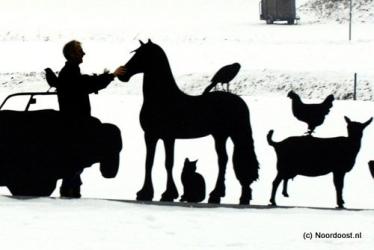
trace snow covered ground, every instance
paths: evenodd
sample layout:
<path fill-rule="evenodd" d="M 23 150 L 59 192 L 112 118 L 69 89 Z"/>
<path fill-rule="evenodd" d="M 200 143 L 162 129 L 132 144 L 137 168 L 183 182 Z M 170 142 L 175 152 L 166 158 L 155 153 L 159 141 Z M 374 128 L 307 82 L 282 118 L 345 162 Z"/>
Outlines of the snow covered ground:
<path fill-rule="evenodd" d="M 340 12 L 339 19 L 322 19 L 313 11 L 306 11 L 307 1 L 299 1 L 297 6 L 304 6 L 299 13 L 301 20 L 297 25 L 267 25 L 259 19 L 258 0 L 241 0 L 229 1 L 115 0 L 50 1 L 44 0 L 2 0 L 0 12 L 0 101 L 8 94 L 23 91 L 45 91 L 47 87 L 41 71 L 47 66 L 57 71 L 64 65 L 61 47 L 71 39 L 81 40 L 86 53 L 81 69 L 86 73 L 97 73 L 106 68 L 112 69 L 126 62 L 131 56 L 130 51 L 138 47 L 138 39 L 151 39 L 165 49 L 178 84 L 186 92 L 193 95 L 201 93 L 214 73 L 222 66 L 237 61 L 243 66 L 230 89 L 243 96 L 251 111 L 251 118 L 257 155 L 261 165 L 259 181 L 253 184 L 253 204 L 266 205 L 269 199 L 276 161 L 273 149 L 267 145 L 266 135 L 270 128 L 275 130 L 274 139 L 280 140 L 290 136 L 303 134 L 307 127 L 292 116 L 287 92 L 293 88 L 308 102 L 319 101 L 332 92 L 338 99 L 324 123 L 316 131 L 316 136 L 327 137 L 347 135 L 343 115 L 362 122 L 373 116 L 374 50 L 374 22 L 370 14 L 354 13 L 352 41 L 348 41 L 348 24 Z M 344 195 L 347 208 L 365 208 L 369 211 L 352 211 L 297 209 L 249 209 L 164 207 L 122 203 L 92 199 L 82 200 L 41 199 L 21 200 L 0 196 L 1 245 L 6 249 L 143 249 L 155 248 L 178 249 L 300 249 L 369 249 L 373 244 L 374 182 L 368 171 L 367 162 L 373 158 L 374 125 L 370 125 L 365 132 L 355 167 L 346 177 Z M 124 142 L 119 176 L 111 180 L 102 179 L 96 165 L 84 172 L 82 192 L 84 198 L 134 199 L 143 182 L 145 149 L 138 117 L 142 101 L 141 90 L 141 76 L 137 76 L 127 83 L 116 81 L 98 95 L 91 98 L 93 114 L 105 122 L 115 123 L 121 128 Z M 289 185 L 290 198 L 278 197 L 278 204 L 335 208 L 335 193 L 331 175 L 316 178 L 296 177 Z M 209 192 L 213 187 L 217 173 L 216 158 L 211 137 L 192 140 L 177 140 L 174 177 L 181 193 L 180 175 L 184 158 L 198 159 L 198 170 L 205 178 Z M 161 143 L 157 149 L 154 171 L 155 200 L 159 199 L 166 186 L 163 150 Z M 222 203 L 238 203 L 240 188 L 229 162 L 226 179 L 227 194 Z M 362 239 L 303 239 L 304 233 L 362 233 Z M 352 101 L 353 75 L 358 74 L 358 101 Z M 1 187 L 0 194 L 9 194 L 5 187 Z M 373 13 L 372 5 L 368 4 L 368 13 Z M 229 153 L 233 146 L 228 143 Z"/>

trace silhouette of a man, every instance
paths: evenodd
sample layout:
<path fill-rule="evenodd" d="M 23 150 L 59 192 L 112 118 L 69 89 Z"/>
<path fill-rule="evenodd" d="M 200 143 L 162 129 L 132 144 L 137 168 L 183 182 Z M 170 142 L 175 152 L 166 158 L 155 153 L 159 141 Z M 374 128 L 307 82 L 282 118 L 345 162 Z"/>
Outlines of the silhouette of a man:
<path fill-rule="evenodd" d="M 85 75 L 81 74 L 79 66 L 83 61 L 83 57 L 85 54 L 79 41 L 73 40 L 64 45 L 63 54 L 67 61 L 59 74 L 59 80 L 57 88 L 57 93 L 60 110 L 65 116 L 67 120 L 75 126 L 81 126 L 78 124 L 86 118 L 91 116 L 91 109 L 90 105 L 89 94 L 96 93 L 100 90 L 108 86 L 110 82 L 114 80 L 115 77 L 123 75 L 125 71 L 124 67 L 118 67 L 112 74 L 106 71 L 102 74 L 98 75 Z M 63 179 L 60 189 L 60 194 L 62 197 L 77 198 L 81 198 L 80 187 L 82 183 L 80 176 L 81 172 L 77 172 L 75 175 L 68 178 Z"/>

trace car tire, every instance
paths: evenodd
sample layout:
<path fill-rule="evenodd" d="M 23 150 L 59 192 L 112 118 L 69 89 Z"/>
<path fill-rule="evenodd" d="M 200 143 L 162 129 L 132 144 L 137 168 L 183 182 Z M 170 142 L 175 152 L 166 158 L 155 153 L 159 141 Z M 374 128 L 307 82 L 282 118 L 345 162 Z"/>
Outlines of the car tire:
<path fill-rule="evenodd" d="M 107 157 L 100 161 L 100 171 L 103 177 L 106 178 L 115 178 L 118 172 L 120 160 L 120 156 L 119 153 L 115 153 L 109 157 Z"/>
<path fill-rule="evenodd" d="M 13 196 L 49 196 L 52 194 L 56 187 L 56 180 L 44 180 L 42 181 L 38 180 L 34 180 L 32 181 L 21 181 L 18 183 L 14 183 L 7 185 L 8 188 L 10 192 Z"/>

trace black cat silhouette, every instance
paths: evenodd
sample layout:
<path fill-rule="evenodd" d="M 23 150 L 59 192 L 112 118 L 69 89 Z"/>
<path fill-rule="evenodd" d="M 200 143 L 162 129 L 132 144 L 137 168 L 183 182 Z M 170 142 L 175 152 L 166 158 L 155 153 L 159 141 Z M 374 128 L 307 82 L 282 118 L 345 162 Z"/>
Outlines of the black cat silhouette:
<path fill-rule="evenodd" d="M 193 202 L 200 202 L 204 200 L 205 198 L 205 183 L 204 179 L 201 174 L 197 173 L 196 170 L 196 166 L 197 160 L 195 161 L 191 161 L 187 158 L 186 157 L 184 164 L 183 170 L 182 172 L 181 179 L 184 189 L 184 193 L 181 197 L 180 201 Z"/>

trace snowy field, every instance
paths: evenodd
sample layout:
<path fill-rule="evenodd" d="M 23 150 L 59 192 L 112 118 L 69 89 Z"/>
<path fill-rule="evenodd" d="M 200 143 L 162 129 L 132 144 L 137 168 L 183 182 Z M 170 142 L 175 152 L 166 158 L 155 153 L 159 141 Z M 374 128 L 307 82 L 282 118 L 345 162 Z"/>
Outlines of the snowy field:
<path fill-rule="evenodd" d="M 362 9 L 353 15 L 352 41 L 348 41 L 348 25 L 343 16 L 349 12 L 339 12 L 339 22 L 332 18 L 320 18 L 309 7 L 307 0 L 298 1 L 300 20 L 297 25 L 274 24 L 270 26 L 259 20 L 258 0 L 209 1 L 187 0 L 180 1 L 164 0 L 107 0 L 56 1 L 38 0 L 2 0 L 0 11 L 0 101 L 12 93 L 26 91 L 44 91 L 48 88 L 41 71 L 48 66 L 57 71 L 63 66 L 62 46 L 68 41 L 74 39 L 81 41 L 86 54 L 81 68 L 83 73 L 98 73 L 107 68 L 112 70 L 126 62 L 131 56 L 130 52 L 139 46 L 138 38 L 145 41 L 150 38 L 166 50 L 177 83 L 186 92 L 193 95 L 201 94 L 214 73 L 223 65 L 239 62 L 242 68 L 230 87 L 236 93 L 242 96 L 250 108 L 256 153 L 260 163 L 260 179 L 252 184 L 254 205 L 267 205 L 270 197 L 271 185 L 276 173 L 276 158 L 273 148 L 267 144 L 266 135 L 271 128 L 275 130 L 274 139 L 278 141 L 291 136 L 304 134 L 307 126 L 294 118 L 291 112 L 291 100 L 285 96 L 291 88 L 298 92 L 306 102 L 320 101 L 333 92 L 337 99 L 324 124 L 316 129 L 315 136 L 325 137 L 346 136 L 345 114 L 353 120 L 363 122 L 374 116 L 374 33 L 373 2 L 369 1 L 367 14 Z M 101 200 L 97 198 L 134 200 L 144 180 L 145 147 L 138 117 L 142 102 L 141 89 L 142 76 L 138 75 L 125 84 L 116 80 L 98 95 L 91 96 L 93 115 L 105 122 L 112 122 L 120 127 L 124 141 L 119 174 L 115 179 L 102 179 L 96 164 L 83 173 L 82 200 L 60 200 L 57 189 L 53 195 L 58 198 L 12 199 L 4 186 L 0 188 L 1 249 L 160 249 L 371 249 L 374 244 L 374 181 L 369 172 L 367 161 L 374 159 L 374 123 L 365 130 L 359 155 L 352 171 L 346 175 L 344 193 L 347 208 L 367 210 L 335 210 L 335 192 L 331 175 L 316 178 L 298 177 L 289 182 L 289 198 L 282 197 L 280 191 L 277 197 L 278 205 L 333 208 L 328 210 L 304 208 L 254 209 L 166 207 Z M 177 140 L 175 152 L 174 176 L 180 195 L 182 191 L 180 176 L 185 158 L 199 159 L 197 169 L 205 178 L 208 193 L 213 189 L 217 173 L 216 157 L 212 137 L 193 140 Z M 166 186 L 163 148 L 161 142 L 157 148 L 153 175 L 156 201 Z M 221 203 L 236 204 L 241 193 L 229 161 L 226 177 L 226 196 Z M 361 239 L 320 239 L 304 240 L 304 233 L 361 233 Z M 354 72 L 358 74 L 358 101 L 352 101 Z M 34 108 L 56 107 L 56 99 L 37 103 Z M 233 148 L 230 141 L 227 146 L 230 156 Z M 18 108 L 20 103 L 9 103 Z"/>

